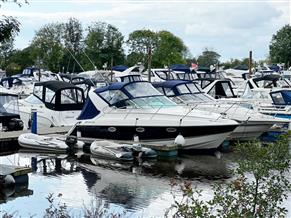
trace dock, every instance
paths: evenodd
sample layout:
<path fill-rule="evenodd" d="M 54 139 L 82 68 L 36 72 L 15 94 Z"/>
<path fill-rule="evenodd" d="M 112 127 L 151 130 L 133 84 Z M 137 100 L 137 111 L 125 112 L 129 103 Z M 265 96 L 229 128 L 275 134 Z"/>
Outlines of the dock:
<path fill-rule="evenodd" d="M 7 176 L 8 175 L 12 175 L 14 177 L 25 175 L 32 172 L 32 169 L 29 167 L 24 167 L 8 165 L 0 164 L 0 178 L 3 177 Z"/>

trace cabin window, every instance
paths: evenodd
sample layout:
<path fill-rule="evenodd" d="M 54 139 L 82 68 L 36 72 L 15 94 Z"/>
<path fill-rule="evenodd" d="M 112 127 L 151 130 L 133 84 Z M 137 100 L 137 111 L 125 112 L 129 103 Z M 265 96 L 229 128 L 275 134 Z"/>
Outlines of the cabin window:
<path fill-rule="evenodd" d="M 83 97 L 82 92 L 81 90 L 73 89 L 65 89 L 61 91 L 61 104 L 70 104 L 83 103 Z"/>
<path fill-rule="evenodd" d="M 281 92 L 276 92 L 278 93 L 273 93 L 271 94 L 274 104 L 278 105 L 281 104 L 285 104 L 285 102 L 282 96 Z"/>
<path fill-rule="evenodd" d="M 164 95 L 164 92 L 162 87 L 156 87 L 157 90 L 163 95 Z"/>
<path fill-rule="evenodd" d="M 177 89 L 180 94 L 190 94 L 190 92 L 186 85 L 184 84 L 182 85 L 177 86 Z"/>
<path fill-rule="evenodd" d="M 186 85 L 188 87 L 192 94 L 193 93 L 199 93 L 200 91 L 196 85 L 192 83 L 190 83 Z"/>
<path fill-rule="evenodd" d="M 211 83 L 211 81 L 206 80 L 202 80 L 201 83 L 201 88 L 203 89 Z"/>
<path fill-rule="evenodd" d="M 33 90 L 34 95 L 38 97 L 40 99 L 42 99 L 43 93 L 43 87 L 41 86 L 34 86 L 34 92 Z"/>
<path fill-rule="evenodd" d="M 126 91 L 130 93 L 133 97 L 140 97 L 149 96 L 162 95 L 149 83 L 141 82 L 143 83 L 132 83 L 128 85 L 125 87 Z"/>
<path fill-rule="evenodd" d="M 46 88 L 45 97 L 45 102 L 55 104 L 55 92 L 48 88 Z"/>
<path fill-rule="evenodd" d="M 226 96 L 229 97 L 233 97 L 233 95 L 231 87 L 230 87 L 229 83 L 224 83 L 226 82 L 222 83 L 222 86 Z"/>
<path fill-rule="evenodd" d="M 100 96 L 106 100 L 110 105 L 111 103 L 111 105 L 120 101 L 122 101 L 128 98 L 124 93 L 119 90 L 108 90 L 110 91 L 105 91 L 100 93 Z"/>
<path fill-rule="evenodd" d="M 165 95 L 168 96 L 174 96 L 175 94 L 173 90 L 169 88 L 164 88 L 165 92 Z"/>

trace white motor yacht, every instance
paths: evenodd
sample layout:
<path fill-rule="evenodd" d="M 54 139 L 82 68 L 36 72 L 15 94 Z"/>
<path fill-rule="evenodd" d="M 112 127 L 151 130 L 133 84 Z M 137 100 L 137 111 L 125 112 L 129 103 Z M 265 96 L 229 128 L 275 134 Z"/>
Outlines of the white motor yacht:
<path fill-rule="evenodd" d="M 68 134 L 93 140 L 100 139 L 116 140 L 122 142 L 132 142 L 134 137 L 138 136 L 141 143 L 146 143 L 154 145 L 166 145 L 173 144 L 175 139 L 179 135 L 183 135 L 185 142 L 180 149 L 208 149 L 217 148 L 231 133 L 238 125 L 237 121 L 230 120 L 225 118 L 220 114 L 197 110 L 192 107 L 187 107 L 179 106 L 157 91 L 150 83 L 144 81 L 125 83 L 116 83 L 90 92 L 86 103 L 79 117 L 79 122 L 70 130 Z"/>
<path fill-rule="evenodd" d="M 19 100 L 19 110 L 20 116 L 23 121 L 26 128 L 29 128 L 31 124 L 31 114 L 32 110 L 37 111 L 37 125 L 40 127 L 67 126 L 73 126 L 76 122 L 85 101 L 83 89 L 76 86 L 75 85 L 60 81 L 48 81 L 46 82 L 35 83 L 34 87 L 33 94 L 24 99 Z M 7 110 L 11 109 L 10 105 L 6 105 Z"/>
<path fill-rule="evenodd" d="M 224 114 L 230 119 L 235 120 L 241 124 L 230 134 L 229 139 L 234 140 L 252 140 L 257 138 L 264 132 L 268 130 L 275 124 L 279 123 L 286 122 L 285 120 L 277 119 L 271 116 L 267 116 L 260 113 L 252 109 L 244 107 L 238 101 L 237 103 L 224 101 L 222 100 L 217 100 L 205 93 L 201 91 L 197 83 L 191 81 L 173 80 L 159 83 L 155 83 L 154 86 L 162 93 L 171 99 L 175 102 L 179 104 L 187 105 L 191 105 L 197 109 L 204 110 Z"/>

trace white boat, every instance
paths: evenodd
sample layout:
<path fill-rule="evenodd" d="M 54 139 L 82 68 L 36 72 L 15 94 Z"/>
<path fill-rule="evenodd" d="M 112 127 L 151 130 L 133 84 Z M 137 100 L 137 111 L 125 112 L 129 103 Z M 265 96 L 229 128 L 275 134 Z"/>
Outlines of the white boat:
<path fill-rule="evenodd" d="M 104 141 L 95 141 L 91 144 L 90 149 L 91 153 L 96 156 L 103 157 L 101 158 L 115 159 L 123 161 L 131 161 L 133 160 L 133 156 L 131 151 L 129 151 L 126 149 L 121 145 L 107 140 L 102 140 Z"/>
<path fill-rule="evenodd" d="M 77 122 L 77 118 L 82 110 L 85 100 L 84 93 L 83 89 L 72 84 L 60 81 L 47 81 L 45 82 L 35 83 L 34 87 L 33 94 L 24 99 L 19 100 L 19 112 L 20 116 L 23 121 L 26 128 L 29 128 L 31 124 L 31 111 L 33 110 L 37 111 L 37 126 L 45 128 L 59 126 L 73 126 Z M 11 105 L 7 105 L 6 108 L 8 111 L 11 109 Z"/>
<path fill-rule="evenodd" d="M 268 130 L 275 124 L 282 123 L 286 122 L 286 120 L 277 119 L 271 116 L 267 116 L 249 108 L 243 107 L 239 102 L 235 103 L 225 101 L 221 100 L 217 100 L 205 93 L 201 91 L 197 83 L 190 81 L 174 80 L 159 83 L 155 83 L 154 86 L 162 93 L 167 96 L 174 101 L 179 104 L 186 104 L 191 105 L 196 108 L 202 110 L 210 111 L 226 115 L 230 119 L 235 120 L 241 124 L 232 132 L 228 138 L 232 140 L 252 140 L 257 138 L 264 132 Z M 227 85 L 229 81 L 221 86 L 221 92 L 224 92 L 225 85 Z M 230 89 L 229 92 L 233 92 Z"/>
<path fill-rule="evenodd" d="M 74 140 L 66 138 L 50 136 L 44 136 L 31 133 L 23 133 L 25 134 L 21 134 L 18 138 L 18 142 L 22 147 L 32 149 L 50 151 L 66 151 L 71 148 L 81 148 L 84 146 L 84 142 Z"/>
<path fill-rule="evenodd" d="M 150 83 L 143 81 L 138 82 L 124 83 L 117 83 L 89 92 L 89 96 L 79 117 L 79 122 L 70 130 L 69 134 L 85 138 L 92 141 L 100 139 L 116 140 L 122 143 L 131 143 L 136 134 L 139 138 L 141 144 L 146 143 L 156 145 L 166 145 L 173 144 L 175 139 L 179 133 L 185 138 L 185 143 L 180 149 L 208 149 L 217 148 L 238 125 L 235 121 L 224 118 L 221 114 L 212 113 L 207 111 L 199 111 L 192 107 L 185 107 L 179 106 L 156 90 Z"/>

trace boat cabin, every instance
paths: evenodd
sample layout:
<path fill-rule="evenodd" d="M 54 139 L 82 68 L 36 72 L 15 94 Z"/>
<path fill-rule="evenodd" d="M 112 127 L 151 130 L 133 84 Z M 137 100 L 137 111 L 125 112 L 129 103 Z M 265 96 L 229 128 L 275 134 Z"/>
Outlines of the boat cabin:
<path fill-rule="evenodd" d="M 158 90 L 153 87 L 151 83 L 144 81 L 137 81 L 135 82 L 125 83 L 119 82 L 109 85 L 105 87 L 99 88 L 89 94 L 89 98 L 88 98 L 82 111 L 78 119 L 87 119 L 92 118 L 98 115 L 103 108 L 109 107 L 121 109 L 159 108 L 166 107 L 172 107 L 177 105 L 165 96 L 161 94 Z M 92 98 L 95 100 L 93 104 Z M 98 104 L 98 108 L 94 106 Z M 98 96 L 96 99 L 96 95 Z"/>
<path fill-rule="evenodd" d="M 232 82 L 230 79 L 225 79 L 205 78 L 201 78 L 196 80 L 195 80 L 200 86 L 203 90 L 203 91 L 212 97 L 216 99 L 223 98 L 235 98 L 237 97 L 233 89 Z"/>
<path fill-rule="evenodd" d="M 168 81 L 155 83 L 152 85 L 163 94 L 173 100 L 174 102 L 179 103 L 185 104 L 197 102 L 206 102 L 213 101 L 214 99 L 202 91 L 197 83 L 191 81 L 179 80 L 170 80 L 172 81 Z"/>
<path fill-rule="evenodd" d="M 284 106 L 287 105 L 291 105 L 291 90 L 279 90 L 281 91 L 276 91 L 270 92 L 270 95 L 272 99 L 274 105 Z"/>
<path fill-rule="evenodd" d="M 32 103 L 43 103 L 48 108 L 52 110 L 60 111 L 75 110 L 82 110 L 85 100 L 84 93 L 83 89 L 72 84 L 60 81 L 49 81 L 43 82 L 35 83 L 33 93 L 34 94 L 30 96 L 25 100 Z"/>

